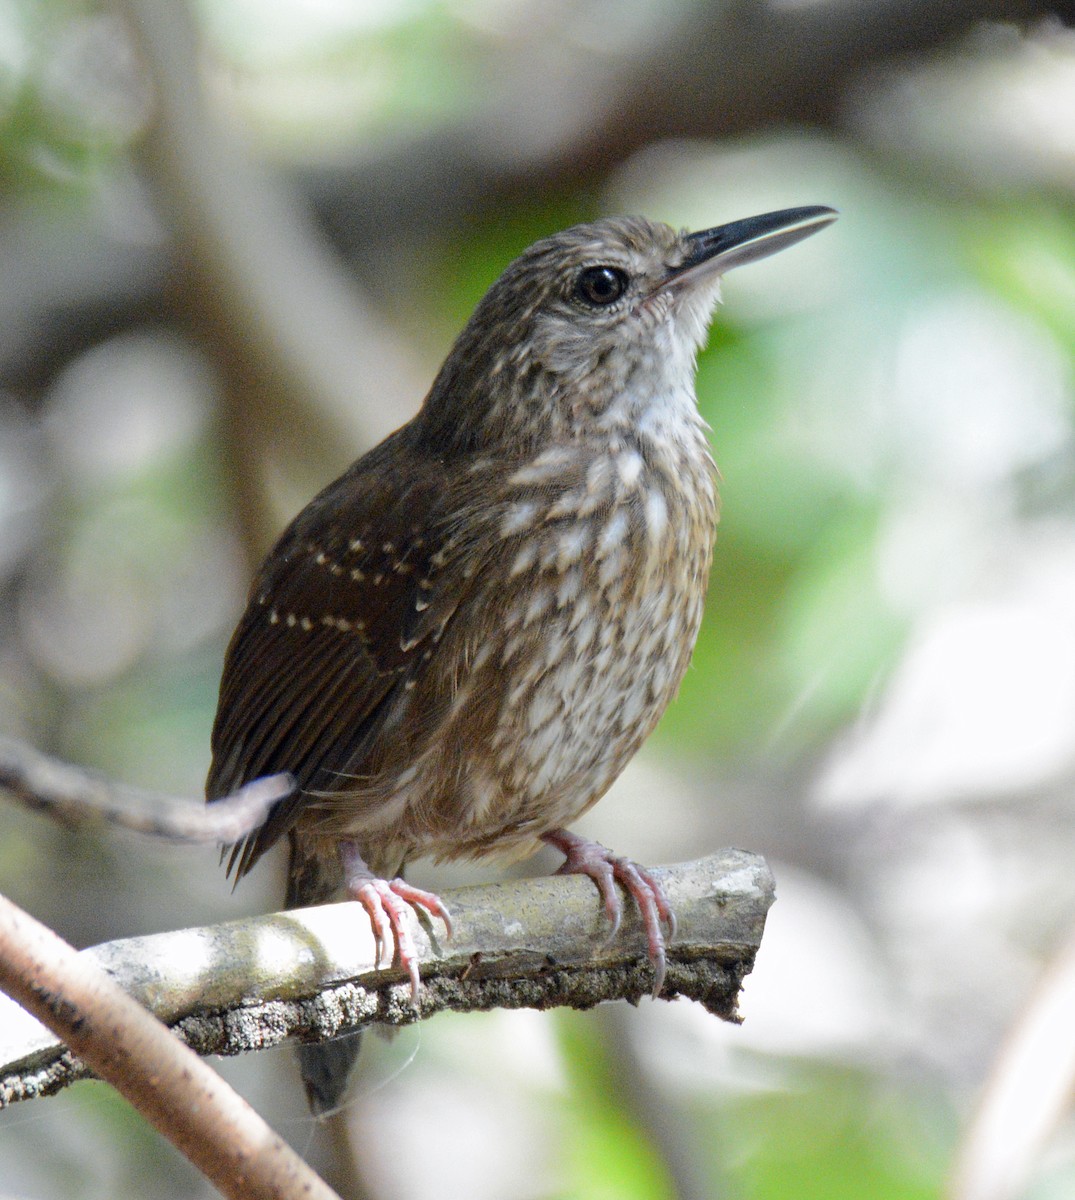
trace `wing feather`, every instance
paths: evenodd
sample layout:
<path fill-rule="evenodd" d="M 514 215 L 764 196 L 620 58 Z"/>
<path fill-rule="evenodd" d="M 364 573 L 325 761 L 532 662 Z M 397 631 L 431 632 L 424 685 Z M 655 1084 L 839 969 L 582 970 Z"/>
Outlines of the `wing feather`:
<path fill-rule="evenodd" d="M 366 456 L 299 514 L 262 567 L 227 653 L 213 738 L 213 760 L 206 787 L 210 800 L 224 796 L 254 777 L 286 770 L 295 776 L 299 789 L 272 810 L 263 826 L 232 851 L 228 869 L 240 877 L 294 824 L 316 790 L 339 790 L 362 769 L 363 760 L 404 681 L 421 664 L 423 644 L 440 633 L 458 603 L 458 590 L 471 575 L 457 568 L 464 548 L 456 536 L 450 545 L 435 531 L 445 527 L 439 515 L 450 506 L 451 486 L 441 463 L 408 447 L 404 431 Z M 396 469 L 384 470 L 389 454 Z"/>

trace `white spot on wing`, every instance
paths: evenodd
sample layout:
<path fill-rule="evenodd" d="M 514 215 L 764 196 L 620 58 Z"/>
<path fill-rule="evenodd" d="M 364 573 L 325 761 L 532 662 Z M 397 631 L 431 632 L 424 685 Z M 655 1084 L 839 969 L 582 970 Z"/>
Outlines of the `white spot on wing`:
<path fill-rule="evenodd" d="M 508 574 L 512 577 L 516 576 L 532 568 L 536 560 L 537 548 L 536 543 L 532 540 L 527 542 L 520 548 Z"/>
<path fill-rule="evenodd" d="M 500 530 L 500 536 L 504 538 L 511 537 L 532 525 L 537 509 L 536 503 L 528 502 L 515 502 L 501 521 Z"/>
<path fill-rule="evenodd" d="M 508 480 L 508 486 L 527 486 L 544 483 L 561 476 L 576 454 L 571 448 L 557 446 L 543 452 L 526 465 L 516 470 Z"/>

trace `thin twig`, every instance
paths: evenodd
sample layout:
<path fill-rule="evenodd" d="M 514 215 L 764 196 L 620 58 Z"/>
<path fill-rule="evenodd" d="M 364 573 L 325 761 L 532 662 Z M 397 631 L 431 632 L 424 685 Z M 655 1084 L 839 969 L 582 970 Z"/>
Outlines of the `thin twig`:
<path fill-rule="evenodd" d="M 335 1194 L 223 1080 L 118 986 L 88 956 L 80 954 L 4 897 L 0 897 L 0 987 L 61 1037 L 97 1075 L 111 1083 L 229 1198 L 252 1200 L 336 1200 Z"/>
<path fill-rule="evenodd" d="M 122 785 L 86 769 L 55 759 L 21 742 L 0 738 L 0 789 L 20 803 L 68 825 L 106 823 L 158 838 L 200 844 L 237 842 L 262 823 L 271 805 L 289 795 L 295 786 L 290 775 L 281 774 L 252 781 L 233 794 L 210 805 Z"/>
<path fill-rule="evenodd" d="M 568 1006 L 585 1009 L 606 1000 L 626 999 L 635 1004 L 651 992 L 653 980 L 644 930 L 631 905 L 616 938 L 607 942 L 607 923 L 591 882 L 583 878 L 558 876 L 454 890 L 444 894 L 455 924 L 452 941 L 442 946 L 433 930 L 412 915 L 411 930 L 419 952 L 422 980 L 417 1008 L 412 1007 L 406 974 L 397 967 L 378 969 L 368 917 L 357 903 L 343 903 L 111 943 L 83 952 L 202 1054 L 233 1054 L 270 1047 L 288 1039 L 320 1042 L 372 1024 L 401 1025 L 448 1010 Z M 695 862 L 655 870 L 677 914 L 677 930 L 668 947 L 668 971 L 661 997 L 689 996 L 720 1017 L 734 1021 L 741 979 L 750 971 L 773 896 L 772 878 L 763 859 L 737 850 L 727 850 Z M 84 1065 L 35 1025 L 0 1007 L 0 1105 L 53 1092 L 88 1073 Z"/>
<path fill-rule="evenodd" d="M 987 1078 L 977 1110 L 960 1145 L 946 1195 L 949 1200 L 1009 1200 L 1027 1194 L 1029 1182 L 1050 1134 L 1071 1109 L 1075 1096 L 1075 962 L 1075 932 L 1055 956 L 1022 1010 Z"/>

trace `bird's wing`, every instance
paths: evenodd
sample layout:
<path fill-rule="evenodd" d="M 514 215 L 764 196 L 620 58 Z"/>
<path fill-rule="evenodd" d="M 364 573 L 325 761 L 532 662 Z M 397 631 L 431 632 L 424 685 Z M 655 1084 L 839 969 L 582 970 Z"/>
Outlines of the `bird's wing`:
<path fill-rule="evenodd" d="M 397 690 L 420 661 L 425 643 L 437 639 L 461 599 L 463 586 L 474 572 L 461 566 L 474 553 L 440 516 L 451 506 L 453 482 L 437 459 L 408 451 L 397 442 L 394 451 L 384 444 L 329 487 L 296 518 L 262 568 L 227 652 L 212 740 L 213 758 L 207 783 L 208 798 L 217 799 L 257 776 L 286 771 L 295 776 L 299 789 L 272 810 L 263 826 L 233 850 L 229 866 L 239 878 L 293 825 L 313 789 L 329 790 L 339 777 L 360 775 L 364 750 L 371 744 Z"/>

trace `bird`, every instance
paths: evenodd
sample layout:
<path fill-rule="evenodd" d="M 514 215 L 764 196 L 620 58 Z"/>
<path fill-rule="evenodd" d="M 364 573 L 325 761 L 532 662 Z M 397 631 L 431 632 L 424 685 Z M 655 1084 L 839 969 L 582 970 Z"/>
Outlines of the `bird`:
<path fill-rule="evenodd" d="M 352 897 L 368 910 L 380 958 L 398 958 L 416 999 L 421 981 L 407 917 L 412 906 L 452 927 L 441 898 L 402 878 L 410 860 L 520 859 L 548 844 L 565 854 L 562 871 L 591 877 L 613 932 L 621 921 L 623 889 L 639 908 L 658 994 L 675 914 L 653 873 L 567 828 L 605 793 L 664 713 L 687 669 L 701 624 L 718 518 L 717 471 L 695 395 L 695 366 L 728 270 L 789 247 L 835 220 L 833 208 L 788 208 L 690 233 L 640 217 L 606 218 L 574 226 L 532 244 L 493 282 L 455 342 L 416 415 L 328 485 L 294 518 L 254 576 L 247 605 L 226 651 L 206 791 L 211 802 L 259 776 L 288 771 L 296 787 L 229 856 L 228 869 L 238 882 L 278 840 L 289 841 L 288 908 Z M 312 1111 L 330 1114 L 343 1098 L 358 1044 L 353 1036 L 300 1049 L 300 1063 Z"/>

